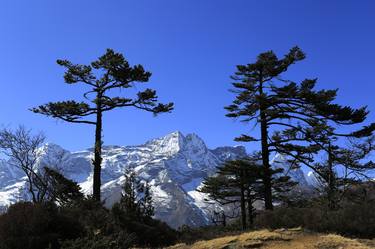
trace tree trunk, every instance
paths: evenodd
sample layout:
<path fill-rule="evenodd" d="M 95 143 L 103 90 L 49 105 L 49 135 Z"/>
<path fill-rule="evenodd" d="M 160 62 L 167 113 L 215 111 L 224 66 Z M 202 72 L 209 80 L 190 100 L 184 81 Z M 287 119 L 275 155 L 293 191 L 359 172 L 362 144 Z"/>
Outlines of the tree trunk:
<path fill-rule="evenodd" d="M 245 230 L 246 230 L 247 227 L 246 222 L 246 213 L 245 196 L 245 189 L 243 183 L 243 175 L 241 171 L 241 180 L 240 178 L 241 184 L 241 190 L 240 188 L 241 194 L 240 200 L 241 204 L 241 211 L 242 225 L 242 229 Z"/>
<path fill-rule="evenodd" d="M 94 168 L 93 181 L 93 198 L 97 201 L 101 202 L 101 193 L 100 189 L 101 185 L 101 168 L 102 156 L 101 158 L 102 150 L 102 117 L 101 102 L 101 98 L 102 98 L 100 93 L 98 93 L 97 100 L 97 106 L 96 127 L 95 138 L 94 157 L 93 164 Z"/>
<path fill-rule="evenodd" d="M 222 223 L 223 227 L 226 227 L 226 216 L 224 210 L 222 213 Z"/>
<path fill-rule="evenodd" d="M 337 208 L 336 197 L 336 178 L 335 174 L 333 170 L 333 157 L 331 144 L 329 142 L 328 155 L 328 191 L 327 195 L 328 203 L 328 207 L 330 210 L 334 210 Z"/>
<path fill-rule="evenodd" d="M 260 106 L 260 113 L 261 135 L 262 158 L 263 168 L 263 175 L 264 193 L 265 209 L 268 210 L 273 210 L 272 195 L 272 184 L 271 180 L 272 176 L 269 162 L 269 158 L 268 135 L 268 127 L 266 118 L 264 102 L 263 97 L 263 90 L 262 77 L 260 80 L 260 85 L 259 92 L 261 97 Z"/>
<path fill-rule="evenodd" d="M 32 177 L 33 176 L 30 176 L 27 172 L 26 175 L 28 179 L 29 189 L 30 194 L 31 192 L 32 198 L 33 203 L 37 203 L 38 202 L 34 192 Z"/>
<path fill-rule="evenodd" d="M 249 225 L 252 226 L 254 222 L 253 223 L 254 219 L 253 206 L 253 201 L 252 199 L 250 190 L 248 190 L 247 193 L 247 201 L 248 211 L 248 215 Z"/>

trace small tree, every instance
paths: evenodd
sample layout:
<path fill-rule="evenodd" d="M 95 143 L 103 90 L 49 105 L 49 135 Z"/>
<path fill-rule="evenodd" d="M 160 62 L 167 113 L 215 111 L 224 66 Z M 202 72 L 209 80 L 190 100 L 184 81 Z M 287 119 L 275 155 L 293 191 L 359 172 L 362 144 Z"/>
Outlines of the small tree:
<path fill-rule="evenodd" d="M 45 136 L 41 133 L 33 135 L 31 131 L 27 129 L 23 126 L 19 126 L 16 130 L 4 129 L 0 131 L 0 147 L 2 151 L 9 159 L 9 163 L 14 167 L 23 171 L 27 178 L 28 188 L 28 192 L 31 194 L 32 200 L 35 203 L 44 201 L 45 195 L 45 191 L 43 191 L 46 187 L 38 168 L 38 161 L 39 149 L 43 144 L 45 140 Z"/>
<path fill-rule="evenodd" d="M 254 204 L 256 200 L 263 200 L 263 168 L 253 159 L 237 159 L 239 160 L 227 161 L 221 166 L 219 166 L 215 175 L 207 178 L 203 181 L 203 186 L 199 191 L 208 194 L 209 197 L 222 205 L 234 205 L 239 204 L 241 212 L 241 221 L 243 230 L 247 228 L 247 221 L 252 226 L 255 213 Z M 289 177 L 283 176 L 278 176 L 282 171 L 282 169 L 270 170 L 273 177 L 273 191 L 279 193 L 282 191 L 287 191 L 286 186 L 292 186 L 293 184 L 289 181 Z"/>
<path fill-rule="evenodd" d="M 119 90 L 134 87 L 136 82 L 145 83 L 149 81 L 151 73 L 147 71 L 140 65 L 131 67 L 122 54 L 114 52 L 112 49 L 107 49 L 106 53 L 97 60 L 88 65 L 84 65 L 74 64 L 67 60 L 57 60 L 58 64 L 66 68 L 64 79 L 67 84 L 71 84 L 82 83 L 90 88 L 83 95 L 87 102 L 78 102 L 73 100 L 56 102 L 51 102 L 32 109 L 33 113 L 38 113 L 72 123 L 90 124 L 95 126 L 95 134 L 94 157 L 93 163 L 94 167 L 93 178 L 93 196 L 98 202 L 100 200 L 102 149 L 102 123 L 103 113 L 119 108 L 126 107 L 132 107 L 156 114 L 166 112 L 170 112 L 173 108 L 173 103 L 163 104 L 157 102 L 157 98 L 156 91 L 149 89 L 140 92 L 134 97 L 113 97 L 110 92 L 117 89 Z"/>
<path fill-rule="evenodd" d="M 125 211 L 128 216 L 137 216 L 140 212 L 140 206 L 138 202 L 139 197 L 138 196 L 139 192 L 142 192 L 142 187 L 136 176 L 135 172 L 133 170 L 127 169 L 125 175 L 125 181 L 123 187 L 123 191 L 122 196 L 120 202 L 122 210 Z"/>
<path fill-rule="evenodd" d="M 45 183 L 44 186 L 46 186 L 46 198 L 48 201 L 57 202 L 61 206 L 67 206 L 71 205 L 76 202 L 83 199 L 85 197 L 81 191 L 81 187 L 75 182 L 69 179 L 65 178 L 62 174 L 55 170 L 44 166 L 44 175 L 43 179 Z"/>
<path fill-rule="evenodd" d="M 361 182 L 362 179 L 367 180 L 368 171 L 375 169 L 375 162 L 363 160 L 369 155 L 373 149 L 374 137 L 371 132 L 363 141 L 358 138 L 350 137 L 348 145 L 344 146 L 336 142 L 339 139 L 335 136 L 329 136 L 324 144 L 326 150 L 322 153 L 327 156 L 324 160 L 317 162 L 310 167 L 313 171 L 319 184 L 318 189 L 327 202 L 327 205 L 330 210 L 334 210 L 339 208 L 339 203 L 345 194 L 346 190 L 356 183 Z"/>
<path fill-rule="evenodd" d="M 125 181 L 123 187 L 122 195 L 121 199 L 116 208 L 120 208 L 124 212 L 126 216 L 136 220 L 142 221 L 144 219 L 151 218 L 154 214 L 154 210 L 153 201 L 150 189 L 148 182 L 144 183 L 137 177 L 133 169 L 127 169 L 125 173 Z"/>
<path fill-rule="evenodd" d="M 148 182 L 147 181 L 144 185 L 144 195 L 142 199 L 142 205 L 143 213 L 145 217 L 151 218 L 154 214 L 155 209 L 153 205 L 153 201 L 151 192 L 151 188 Z"/>

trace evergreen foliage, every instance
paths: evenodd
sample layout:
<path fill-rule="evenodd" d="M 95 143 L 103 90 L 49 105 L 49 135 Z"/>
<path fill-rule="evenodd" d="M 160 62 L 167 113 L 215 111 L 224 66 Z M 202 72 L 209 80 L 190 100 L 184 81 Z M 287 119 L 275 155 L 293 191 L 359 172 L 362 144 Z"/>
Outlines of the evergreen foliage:
<path fill-rule="evenodd" d="M 81 187 L 75 182 L 69 179 L 65 178 L 62 174 L 55 170 L 47 167 L 44 167 L 44 175 L 43 179 L 45 183 L 47 200 L 58 203 L 61 206 L 70 206 L 85 198 L 81 191 Z"/>
<path fill-rule="evenodd" d="M 78 238 L 84 234 L 84 228 L 75 217 L 69 216 L 60 211 L 58 207 L 52 202 L 41 203 L 19 202 L 9 207 L 6 213 L 2 214 L 0 217 L 0 248 L 9 249 L 16 249 L 20 248 L 27 249 L 40 249 L 49 248 L 56 249 L 60 248 L 60 240 L 66 240 Z"/>
<path fill-rule="evenodd" d="M 150 191 L 150 184 L 142 182 L 137 178 L 135 171 L 131 169 L 127 169 L 125 175 L 125 181 L 123 187 L 123 192 L 121 200 L 112 207 L 111 213 L 116 224 L 123 229 L 138 236 L 136 243 L 143 246 L 149 246 L 153 247 L 171 244 L 177 239 L 177 233 L 165 223 L 151 218 L 154 214 L 154 210 L 152 198 Z"/>
<path fill-rule="evenodd" d="M 150 190 L 150 186 L 147 182 L 143 182 L 138 179 L 133 169 L 127 169 L 125 173 L 125 181 L 123 187 L 123 191 L 122 196 L 119 202 L 115 204 L 115 209 L 118 209 L 125 213 L 125 215 L 141 221 L 146 219 L 150 219 L 154 215 L 154 211 L 153 202 Z"/>
<path fill-rule="evenodd" d="M 347 189 L 359 182 L 363 179 L 367 179 L 368 171 L 374 169 L 375 165 L 372 161 L 366 162 L 364 159 L 372 149 L 372 138 L 367 143 L 355 144 L 349 147 L 345 147 L 335 144 L 333 144 L 334 140 L 330 140 L 327 145 L 326 159 L 318 162 L 315 162 L 313 167 L 315 176 L 319 184 L 316 188 L 327 205 L 329 209 L 334 210 L 338 209 L 340 200 L 344 195 Z"/>
<path fill-rule="evenodd" d="M 373 212 L 375 205 L 375 183 L 367 181 L 365 182 L 358 182 L 349 186 L 347 190 L 340 199 L 338 205 L 340 208 L 333 210 L 319 200 L 307 196 L 306 205 L 297 207 L 293 207 L 281 205 L 277 207 L 272 211 L 260 211 L 256 219 L 255 224 L 258 228 L 269 228 L 273 229 L 282 228 L 289 228 L 302 227 L 311 231 L 329 233 L 337 233 L 342 235 L 366 238 L 374 238 L 375 234 L 375 212 Z"/>
<path fill-rule="evenodd" d="M 89 65 L 74 64 L 67 60 L 57 60 L 58 64 L 66 68 L 64 79 L 67 84 L 74 84 L 81 83 L 85 85 L 90 89 L 83 94 L 86 102 L 80 102 L 73 100 L 51 102 L 32 109 L 33 112 L 48 116 L 72 123 L 90 124 L 95 126 L 95 144 L 93 166 L 94 164 L 93 185 L 93 195 L 96 200 L 100 201 L 101 172 L 102 152 L 102 119 L 103 113 L 119 108 L 128 107 L 132 107 L 156 114 L 166 112 L 170 112 L 173 108 L 173 103 L 164 104 L 156 102 L 158 98 L 155 90 L 149 89 L 138 92 L 135 97 L 125 97 L 113 96 L 113 90 L 122 90 L 134 87 L 136 83 L 145 83 L 149 81 L 151 73 L 147 71 L 140 65 L 130 66 L 122 54 L 116 52 L 108 48 L 105 54 Z"/>
<path fill-rule="evenodd" d="M 263 200 L 263 193 L 264 189 L 262 188 L 263 182 L 263 169 L 255 159 L 252 158 L 240 159 L 225 162 L 223 165 L 218 167 L 215 175 L 207 178 L 203 181 L 203 186 L 199 191 L 209 194 L 207 196 L 222 205 L 233 205 L 240 204 L 241 216 L 242 229 L 247 229 L 247 222 L 252 226 L 255 213 L 255 209 L 253 205 L 257 200 Z M 282 175 L 283 169 L 271 169 L 273 188 L 274 195 L 280 197 L 292 187 L 294 186 L 289 177 Z"/>
<path fill-rule="evenodd" d="M 292 64 L 305 59 L 305 55 L 300 48 L 294 47 L 280 60 L 272 50 L 260 54 L 255 62 L 245 65 L 238 65 L 236 74 L 232 76 L 234 89 L 236 97 L 232 104 L 226 107 L 228 117 L 238 119 L 246 123 L 251 123 L 260 128 L 260 137 L 258 138 L 244 134 L 237 138 L 236 141 L 253 142 L 261 142 L 261 147 L 264 172 L 263 176 L 265 207 L 268 211 L 273 209 L 273 201 L 270 160 L 271 153 L 275 152 L 287 155 L 294 164 L 304 163 L 311 165 L 314 155 L 323 148 L 320 144 L 321 139 L 325 139 L 324 133 L 335 134 L 330 127 L 334 125 L 347 125 L 360 124 L 365 120 L 368 113 L 365 107 L 354 109 L 348 106 L 343 106 L 333 103 L 336 97 L 337 90 L 314 90 L 317 79 L 306 79 L 299 83 L 283 78 L 283 73 L 287 71 Z M 371 124 L 356 132 L 349 134 L 340 134 L 341 136 L 350 135 L 362 135 L 375 129 L 375 125 Z"/>

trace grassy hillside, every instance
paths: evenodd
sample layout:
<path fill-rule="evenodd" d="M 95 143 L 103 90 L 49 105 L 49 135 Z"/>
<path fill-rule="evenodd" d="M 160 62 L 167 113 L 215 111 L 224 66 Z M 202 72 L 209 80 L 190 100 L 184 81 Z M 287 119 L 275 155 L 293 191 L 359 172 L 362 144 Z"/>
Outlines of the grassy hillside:
<path fill-rule="evenodd" d="M 271 249 L 349 249 L 368 249 L 375 248 L 375 240 L 363 240 L 351 239 L 332 234 L 327 235 L 321 234 L 304 232 L 300 229 L 281 229 L 276 231 L 262 230 L 249 232 L 233 236 L 227 236 L 206 241 L 200 241 L 190 245 L 178 244 L 168 248 L 171 249 L 227 249 L 248 248 Z"/>

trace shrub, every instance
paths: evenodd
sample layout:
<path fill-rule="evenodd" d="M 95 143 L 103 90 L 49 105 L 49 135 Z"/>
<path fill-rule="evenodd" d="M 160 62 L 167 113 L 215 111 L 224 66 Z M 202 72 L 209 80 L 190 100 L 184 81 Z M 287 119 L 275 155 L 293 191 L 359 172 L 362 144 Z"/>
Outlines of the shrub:
<path fill-rule="evenodd" d="M 135 236 L 124 232 L 121 232 L 117 234 L 113 234 L 109 236 L 100 236 L 102 235 L 89 236 L 72 240 L 65 241 L 60 249 L 124 249 L 129 248 L 134 244 L 135 240 Z"/>
<path fill-rule="evenodd" d="M 375 204 L 371 203 L 364 203 L 360 204 L 348 204 L 344 206 L 339 210 L 331 211 L 318 206 L 309 208 L 291 208 L 279 207 L 272 211 L 264 211 L 260 212 L 256 219 L 255 224 L 257 228 L 268 228 L 272 229 L 283 228 L 289 228 L 301 226 L 312 231 L 331 233 L 337 233 L 348 236 L 354 236 L 366 238 L 371 238 L 375 237 Z"/>
<path fill-rule="evenodd" d="M 115 223 L 121 230 L 126 231 L 135 235 L 137 239 L 136 240 L 136 244 L 140 246 L 158 247 L 170 245 L 175 243 L 177 239 L 178 235 L 176 231 L 168 226 L 166 223 L 149 217 L 143 217 L 139 219 L 134 218 L 131 214 L 130 216 L 116 205 L 112 209 L 111 213 Z"/>
<path fill-rule="evenodd" d="M 0 216 L 0 238 L 1 248 L 7 248 L 11 249 L 15 248 L 32 249 L 55 248 L 59 248 L 59 240 L 78 238 L 83 232 L 83 228 L 80 223 L 73 218 L 60 213 L 57 207 L 53 203 L 35 204 L 28 202 L 20 202 L 9 207 L 6 213 Z"/>

